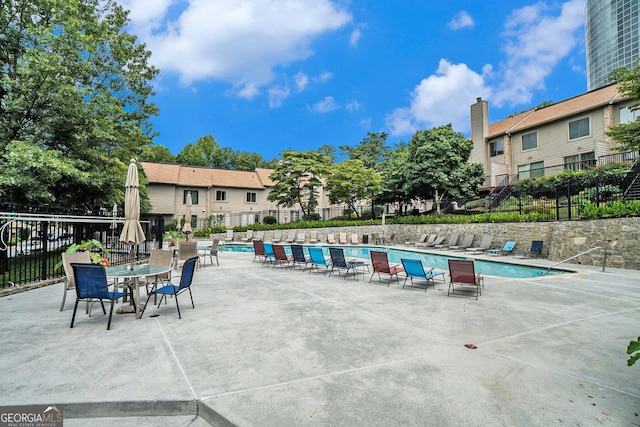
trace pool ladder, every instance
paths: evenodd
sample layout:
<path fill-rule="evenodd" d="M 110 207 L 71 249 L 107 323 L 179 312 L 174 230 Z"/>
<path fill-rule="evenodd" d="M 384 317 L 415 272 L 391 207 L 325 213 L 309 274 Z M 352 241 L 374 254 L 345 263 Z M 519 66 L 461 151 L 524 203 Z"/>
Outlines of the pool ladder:
<path fill-rule="evenodd" d="M 563 263 L 570 260 L 598 249 L 604 249 L 604 256 L 602 269 L 603 273 L 605 270 L 607 254 L 607 249 L 605 248 L 598 247 L 594 247 L 590 249 L 586 251 L 585 251 L 566 259 L 556 263 L 549 266 L 547 270 L 547 274 L 549 274 L 550 270 L 554 267 Z"/>

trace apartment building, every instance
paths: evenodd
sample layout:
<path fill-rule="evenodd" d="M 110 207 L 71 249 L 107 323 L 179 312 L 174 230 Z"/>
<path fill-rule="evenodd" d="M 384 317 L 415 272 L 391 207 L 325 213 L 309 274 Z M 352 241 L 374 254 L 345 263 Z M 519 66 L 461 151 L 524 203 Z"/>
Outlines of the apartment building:
<path fill-rule="evenodd" d="M 229 227 L 261 223 L 265 215 L 275 216 L 280 223 L 295 221 L 301 219 L 302 213 L 294 208 L 290 210 L 279 208 L 275 202 L 268 202 L 267 197 L 274 183 L 269 177 L 272 169 L 257 169 L 253 171 L 240 171 L 154 162 L 140 162 L 148 180 L 147 193 L 152 207 L 149 213 L 162 215 L 166 221 L 182 219 L 185 213 L 187 193 L 191 192 L 192 202 L 192 215 L 200 226 L 205 219 L 215 216 L 222 226 Z M 329 219 L 332 214 L 327 197 L 321 190 L 319 200 L 320 213 L 323 219 Z"/>
<path fill-rule="evenodd" d="M 636 120 L 638 112 L 631 112 L 628 107 L 634 104 L 633 100 L 623 97 L 617 92 L 617 84 L 613 84 L 545 107 L 524 112 L 491 124 L 488 123 L 489 107 L 487 101 L 478 98 L 476 103 L 471 106 L 471 139 L 475 143 L 469 161 L 483 164 L 486 177 L 484 187 L 496 187 L 519 179 L 532 178 L 558 173 L 566 169 L 578 170 L 587 167 L 594 166 L 598 158 L 613 153 L 615 144 L 605 133 L 611 126 Z"/>

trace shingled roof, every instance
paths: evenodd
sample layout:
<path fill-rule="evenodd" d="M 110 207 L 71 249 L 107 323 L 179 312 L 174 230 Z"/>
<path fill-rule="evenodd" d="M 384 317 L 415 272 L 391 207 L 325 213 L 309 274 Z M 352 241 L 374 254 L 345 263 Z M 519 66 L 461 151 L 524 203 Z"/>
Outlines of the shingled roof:
<path fill-rule="evenodd" d="M 261 189 L 275 185 L 268 177 L 273 170 L 268 169 L 258 169 L 255 171 L 240 171 L 174 164 L 154 162 L 140 162 L 150 184 L 172 184 L 177 186 L 196 187 L 215 187 L 238 188 Z"/>
<path fill-rule="evenodd" d="M 617 102 L 623 101 L 627 99 L 618 93 L 616 83 L 608 86 L 574 97 L 543 108 L 528 111 L 495 123 L 489 125 L 489 129 L 487 139 L 508 133 L 520 132 L 538 126 L 542 124 L 585 112 L 593 109 Z"/>

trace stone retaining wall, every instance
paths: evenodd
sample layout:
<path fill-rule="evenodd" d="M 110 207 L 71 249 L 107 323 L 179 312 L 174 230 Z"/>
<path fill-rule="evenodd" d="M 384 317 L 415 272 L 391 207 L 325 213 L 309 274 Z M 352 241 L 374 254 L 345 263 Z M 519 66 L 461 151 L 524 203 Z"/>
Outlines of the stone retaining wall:
<path fill-rule="evenodd" d="M 327 234 L 334 233 L 337 241 L 339 232 L 346 232 L 349 237 L 351 233 L 358 233 L 361 243 L 363 234 L 370 236 L 374 233 L 384 234 L 387 244 L 401 245 L 408 241 L 414 242 L 423 234 L 435 234 L 449 237 L 451 233 L 471 233 L 475 235 L 474 245 L 479 245 L 482 234 L 489 234 L 493 236 L 492 248 L 501 248 L 507 240 L 517 241 L 516 250 L 529 250 L 532 240 L 544 240 L 543 257 L 553 261 L 562 261 L 596 246 L 603 248 L 581 256 L 569 262 L 602 266 L 606 250 L 606 266 L 630 269 L 640 269 L 640 218 L 622 218 L 601 220 L 526 223 L 443 224 L 439 225 L 423 224 L 386 224 L 383 229 L 381 225 L 350 227 L 338 227 L 314 229 L 299 229 L 305 232 L 308 240 L 311 231 L 318 231 L 321 242 L 326 242 Z M 265 241 L 272 241 L 273 231 L 265 231 Z M 234 241 L 240 241 L 246 233 L 235 233 Z M 224 242 L 226 233 L 215 235 Z M 284 239 L 289 230 L 283 230 Z"/>

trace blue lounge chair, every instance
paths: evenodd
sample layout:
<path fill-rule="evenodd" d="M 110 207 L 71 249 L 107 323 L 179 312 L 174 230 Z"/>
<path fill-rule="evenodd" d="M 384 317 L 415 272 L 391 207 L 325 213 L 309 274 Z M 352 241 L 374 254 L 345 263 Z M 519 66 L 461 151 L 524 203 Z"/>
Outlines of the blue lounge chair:
<path fill-rule="evenodd" d="M 427 281 L 425 288 L 425 293 L 430 283 L 435 288 L 434 278 L 437 276 L 442 276 L 443 283 L 445 281 L 444 272 L 440 271 L 436 271 L 432 267 L 426 272 L 421 261 L 417 259 L 407 259 L 403 258 L 401 259 L 406 275 L 403 285 L 403 289 L 405 287 L 407 279 L 411 279 L 411 286 L 414 287 L 414 279 L 422 279 Z"/>
<path fill-rule="evenodd" d="M 345 258 L 343 248 L 329 248 L 329 251 L 332 265 L 328 275 L 331 275 L 336 270 L 339 276 L 341 270 L 345 270 L 345 279 L 346 279 L 350 271 L 353 272 L 356 278 L 356 282 L 358 279 L 358 272 L 357 268 L 366 266 L 366 264 L 361 262 L 347 262 Z"/>
<path fill-rule="evenodd" d="M 311 262 L 310 257 L 305 255 L 303 246 L 298 244 L 291 244 L 291 249 L 293 260 L 293 267 L 301 266 L 304 273 L 307 267 Z"/>
<path fill-rule="evenodd" d="M 486 254 L 497 255 L 505 255 L 512 254 L 514 249 L 516 245 L 516 241 L 507 241 L 502 249 L 489 249 L 485 251 Z"/>
<path fill-rule="evenodd" d="M 516 252 L 513 253 L 513 256 L 519 255 L 523 257 L 523 258 L 527 256 L 541 256 L 542 254 L 543 241 L 539 240 L 533 240 L 532 243 L 530 250 L 526 251 L 522 251 Z"/>
<path fill-rule="evenodd" d="M 322 249 L 318 247 L 308 247 L 309 255 L 311 259 L 311 268 L 309 272 L 310 274 L 312 269 L 316 268 L 319 273 L 320 271 L 320 267 L 324 267 L 323 275 L 327 273 L 328 269 L 331 265 L 331 262 L 329 258 L 324 256 Z"/>

